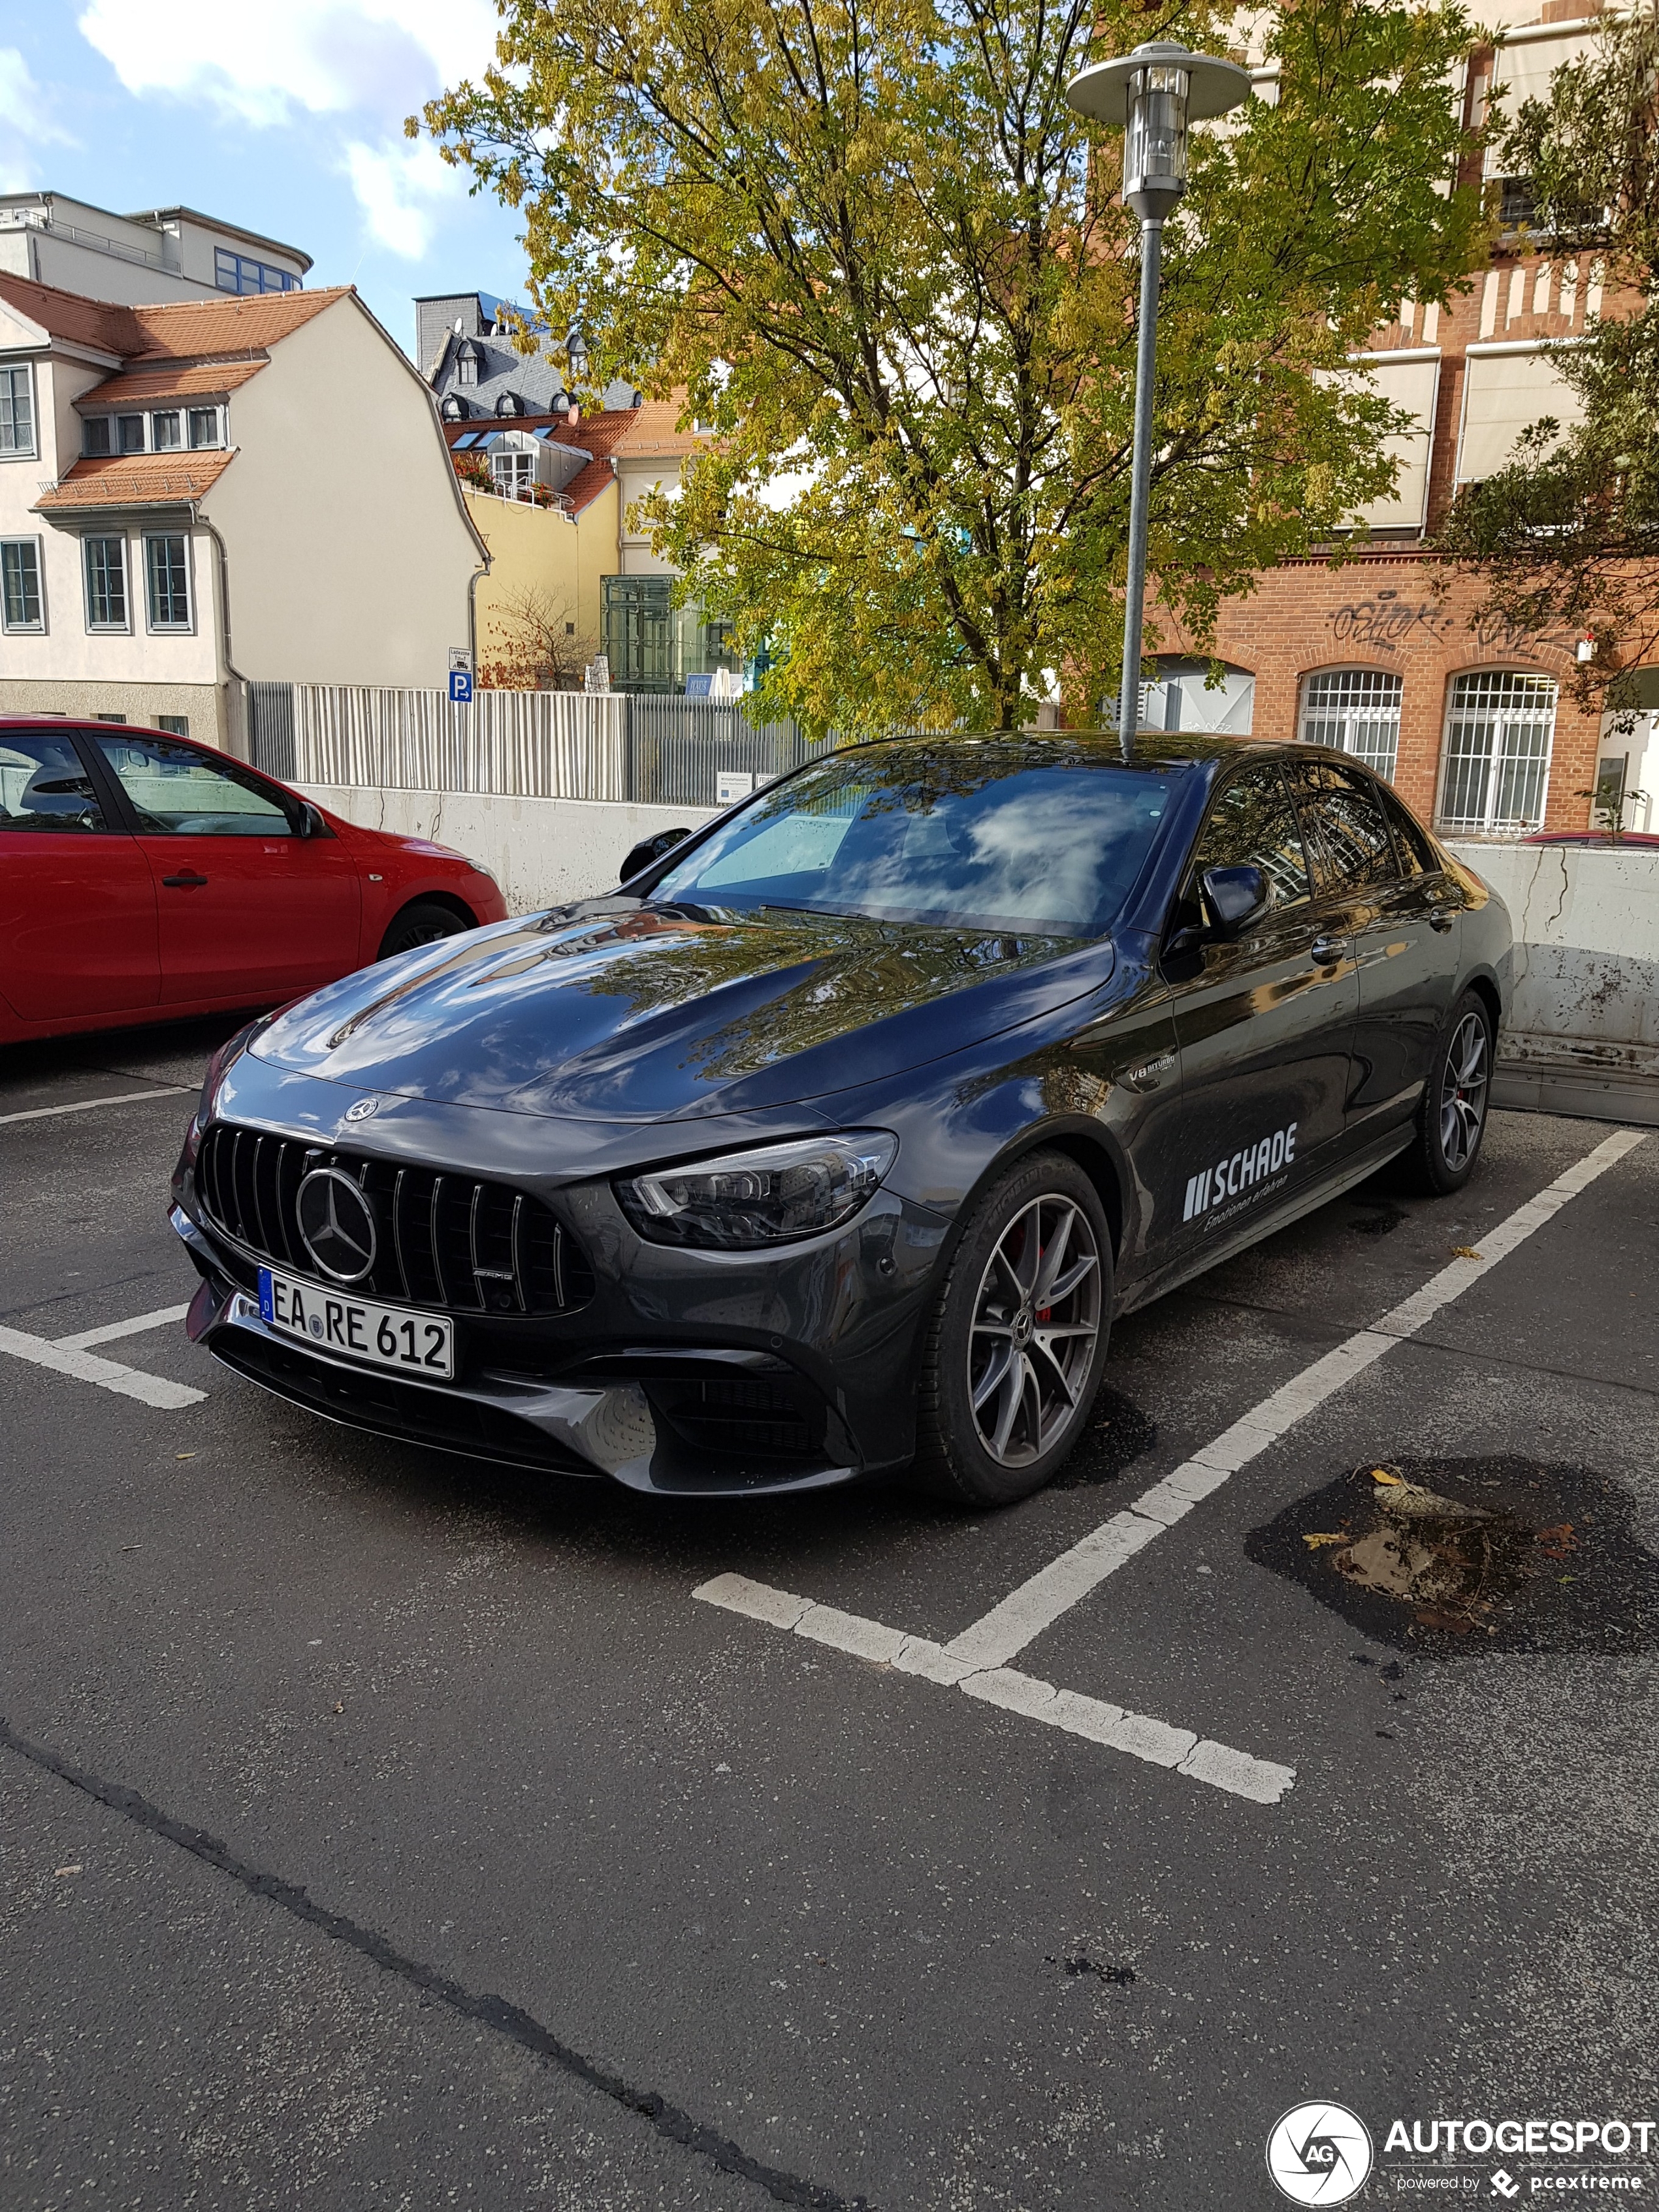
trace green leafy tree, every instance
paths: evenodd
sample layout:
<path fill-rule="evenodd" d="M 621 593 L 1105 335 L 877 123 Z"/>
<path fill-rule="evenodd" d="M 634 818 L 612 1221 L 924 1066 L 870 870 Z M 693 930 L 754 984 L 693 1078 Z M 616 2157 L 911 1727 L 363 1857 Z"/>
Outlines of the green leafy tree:
<path fill-rule="evenodd" d="M 1591 325 L 1587 345 L 1560 350 L 1554 364 L 1583 408 L 1583 421 L 1568 428 L 1547 417 L 1523 433 L 1505 467 L 1459 498 L 1442 536 L 1459 573 L 1478 575 L 1486 593 L 1473 621 L 1496 616 L 1519 630 L 1594 637 L 1594 655 L 1577 666 L 1580 704 L 1621 703 L 1621 674 L 1659 648 L 1659 24 L 1651 12 L 1605 21 L 1589 55 L 1552 73 L 1548 99 L 1525 101 L 1504 131 L 1501 149 L 1507 173 L 1528 179 L 1533 204 L 1527 241 L 1555 255 L 1601 261 L 1605 294 L 1621 296 L 1621 310 Z"/>
<path fill-rule="evenodd" d="M 1068 108 L 1064 86 L 1090 57 L 1163 35 L 1222 46 L 1224 21 L 1199 6 L 1138 14 L 1117 0 L 503 0 L 498 65 L 410 119 L 526 218 L 533 295 L 550 328 L 584 333 L 591 390 L 619 374 L 684 404 L 714 433 L 678 495 L 651 508 L 660 545 L 747 649 L 770 644 L 765 701 L 820 726 L 1018 726 L 1058 674 L 1085 714 L 1115 685 L 1121 652 L 1134 348 L 1135 226 L 1115 196 L 1121 145 Z M 1447 80 L 1472 31 L 1455 1 L 1299 0 L 1268 19 L 1279 93 L 1194 139 L 1191 191 L 1167 234 L 1151 551 L 1165 601 L 1200 639 L 1256 569 L 1319 543 L 1393 481 L 1381 441 L 1401 422 L 1372 389 L 1332 373 L 1401 295 L 1440 301 L 1484 254 L 1485 227 Z"/>

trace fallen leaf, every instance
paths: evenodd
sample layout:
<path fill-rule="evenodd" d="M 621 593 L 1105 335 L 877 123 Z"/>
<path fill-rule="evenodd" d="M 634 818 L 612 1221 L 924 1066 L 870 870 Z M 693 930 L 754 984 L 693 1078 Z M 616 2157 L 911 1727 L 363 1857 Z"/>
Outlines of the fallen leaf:
<path fill-rule="evenodd" d="M 1451 1247 L 1453 1256 L 1480 1262 L 1484 1256 L 1479 1250 L 1468 1246 Z"/>
<path fill-rule="evenodd" d="M 175 1459 L 184 1461 L 191 1459 L 196 1455 L 194 1451 L 189 1452 L 180 1452 L 175 1453 Z"/>
<path fill-rule="evenodd" d="M 1349 1540 L 1348 1531 L 1304 1534 L 1301 1539 L 1311 1550 L 1331 1545 L 1346 1543 Z"/>
<path fill-rule="evenodd" d="M 60 1867 L 55 1869 L 55 1878 L 60 1878 L 79 1875 L 84 1870 L 82 1863 L 75 1863 Z"/>
<path fill-rule="evenodd" d="M 345 1709 L 343 1702 L 337 1702 L 333 1707 L 333 1712 L 337 1715 L 342 1715 Z"/>
<path fill-rule="evenodd" d="M 1375 1468 L 1370 1471 L 1373 1480 L 1384 1485 L 1402 1486 L 1403 1479 L 1398 1475 L 1381 1468 Z"/>

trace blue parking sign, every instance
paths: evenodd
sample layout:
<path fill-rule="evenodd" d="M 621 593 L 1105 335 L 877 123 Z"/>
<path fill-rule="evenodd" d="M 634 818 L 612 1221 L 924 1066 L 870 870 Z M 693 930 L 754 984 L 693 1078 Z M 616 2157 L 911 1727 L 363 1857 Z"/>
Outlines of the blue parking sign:
<path fill-rule="evenodd" d="M 448 685 L 448 697 L 451 703 L 471 704 L 473 697 L 473 677 L 470 671 L 464 669 L 453 669 L 449 672 Z"/>

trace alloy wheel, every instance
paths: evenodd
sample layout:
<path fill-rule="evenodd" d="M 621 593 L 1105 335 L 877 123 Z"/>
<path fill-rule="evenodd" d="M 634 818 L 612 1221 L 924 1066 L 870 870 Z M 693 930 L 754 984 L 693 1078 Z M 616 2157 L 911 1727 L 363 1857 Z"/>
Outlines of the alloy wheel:
<path fill-rule="evenodd" d="M 1447 1168 L 1455 1172 L 1467 1164 L 1479 1143 L 1485 1118 L 1489 1076 L 1489 1046 L 1486 1024 L 1480 1015 L 1471 1010 L 1461 1021 L 1449 1045 L 1443 1067 L 1440 1103 L 1441 1149 Z"/>
<path fill-rule="evenodd" d="M 969 1398 L 980 1440 L 989 1456 L 1006 1468 L 1024 1467 L 1051 1449 L 1068 1428 L 1084 1396 L 1100 1329 L 1101 1271 L 1094 1231 L 1082 1209 L 1068 1198 L 1051 1194 L 1036 1198 L 1020 1210 L 1003 1231 L 981 1274 L 969 1334 L 968 1360 Z"/>

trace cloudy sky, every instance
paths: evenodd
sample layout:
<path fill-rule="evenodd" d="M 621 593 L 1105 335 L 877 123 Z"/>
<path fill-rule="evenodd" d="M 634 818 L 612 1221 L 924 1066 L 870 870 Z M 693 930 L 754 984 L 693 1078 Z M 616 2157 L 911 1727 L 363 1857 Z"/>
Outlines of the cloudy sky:
<path fill-rule="evenodd" d="M 118 211 L 184 203 L 301 248 L 315 258 L 308 285 L 353 283 L 398 341 L 412 349 L 414 295 L 476 288 L 514 298 L 524 289 L 520 222 L 491 200 L 467 198 L 464 179 L 441 162 L 429 145 L 403 137 L 402 118 L 441 88 L 480 70 L 491 54 L 495 16 L 491 0 L 46 0 L 41 7 L 3 10 L 0 32 L 0 190 L 46 186 Z"/>

